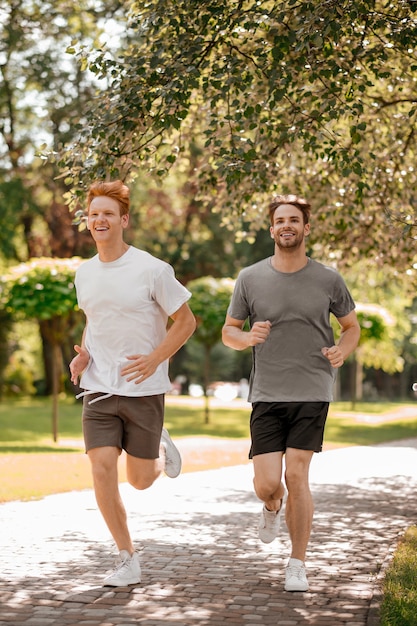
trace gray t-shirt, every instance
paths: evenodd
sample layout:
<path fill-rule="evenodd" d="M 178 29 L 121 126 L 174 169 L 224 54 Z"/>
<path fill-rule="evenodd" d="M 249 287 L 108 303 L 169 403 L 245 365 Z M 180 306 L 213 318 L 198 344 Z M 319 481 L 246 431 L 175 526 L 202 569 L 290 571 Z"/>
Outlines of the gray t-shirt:
<path fill-rule="evenodd" d="M 280 402 L 329 401 L 333 399 L 333 386 L 337 371 L 321 353 L 322 348 L 334 345 L 334 337 L 330 321 L 330 312 L 338 318 L 348 315 L 356 306 L 341 276 L 335 270 L 309 258 L 306 266 L 295 273 L 282 273 L 273 268 L 270 257 L 242 270 L 238 276 L 228 312 L 231 317 L 240 320 L 248 319 L 251 327 L 255 322 L 269 320 L 272 325 L 270 334 L 265 343 L 252 347 L 253 360 L 248 401 Z"/>

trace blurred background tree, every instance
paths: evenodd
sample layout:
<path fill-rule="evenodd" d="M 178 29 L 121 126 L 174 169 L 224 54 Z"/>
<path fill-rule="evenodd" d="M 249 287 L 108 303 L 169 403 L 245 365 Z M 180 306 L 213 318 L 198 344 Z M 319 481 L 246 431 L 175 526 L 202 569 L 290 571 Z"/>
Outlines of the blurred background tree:
<path fill-rule="evenodd" d="M 64 366 L 63 350 L 70 327 L 69 319 L 74 317 L 77 309 L 76 296 L 74 288 L 74 274 L 80 263 L 80 258 L 64 259 L 37 258 L 31 260 L 27 263 L 11 268 L 10 273 L 2 278 L 3 286 L 3 301 L 5 310 L 14 316 L 18 320 L 32 319 L 37 321 L 43 330 L 43 336 L 48 338 L 49 343 L 52 347 L 52 395 L 53 399 L 52 416 L 52 433 L 54 442 L 58 440 L 58 395 L 64 388 L 63 378 Z"/>
<path fill-rule="evenodd" d="M 94 248 L 88 234 L 74 227 L 63 197 L 68 188 L 56 164 L 37 157 L 41 144 L 45 143 L 54 151 L 75 137 L 78 125 L 83 123 L 83 113 L 97 88 L 97 81 L 91 79 L 65 51 L 73 36 L 91 45 L 99 45 L 99 37 L 105 24 L 103 20 L 112 18 L 120 8 L 120 4 L 114 1 L 69 3 L 64 0 L 34 0 L 30 3 L 20 0 L 5 0 L 0 6 L 0 216 L 2 227 L 0 231 L 0 249 L 2 259 L 9 263 L 24 262 L 33 257 L 48 256 L 67 258 L 74 256 L 89 256 Z M 52 392 L 53 378 L 52 367 L 54 346 L 50 343 L 50 337 L 41 323 L 39 327 L 44 355 L 46 392 Z"/>
<path fill-rule="evenodd" d="M 190 306 L 197 320 L 197 327 L 193 338 L 204 347 L 204 363 L 202 376 L 205 401 L 205 423 L 209 424 L 209 402 L 208 389 L 211 382 L 213 382 L 211 366 L 212 362 L 212 352 L 215 346 L 221 341 L 222 329 L 225 320 L 225 316 L 233 290 L 234 281 L 227 279 L 216 279 L 211 276 L 207 276 L 191 281 L 188 286 L 192 293 L 190 301 Z"/>

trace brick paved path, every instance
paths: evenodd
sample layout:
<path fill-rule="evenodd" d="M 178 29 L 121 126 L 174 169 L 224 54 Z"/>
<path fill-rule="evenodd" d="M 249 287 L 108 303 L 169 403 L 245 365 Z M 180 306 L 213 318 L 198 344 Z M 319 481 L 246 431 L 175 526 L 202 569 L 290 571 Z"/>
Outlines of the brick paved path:
<path fill-rule="evenodd" d="M 377 626 L 378 622 L 378 572 L 388 561 L 398 538 L 411 523 L 416 523 L 417 499 L 417 444 L 412 440 L 402 447 L 392 446 L 333 450 L 314 457 L 311 473 L 316 513 L 307 565 L 311 590 L 307 593 L 287 593 L 283 591 L 284 568 L 288 559 L 289 541 L 285 525 L 280 539 L 269 545 L 260 544 L 256 534 L 260 505 L 252 491 L 252 468 L 250 464 L 182 475 L 177 480 L 161 479 L 148 491 L 139 493 L 127 485 L 122 485 L 132 531 L 140 551 L 143 573 L 142 584 L 126 588 L 113 589 L 100 587 L 104 573 L 113 566 L 114 548 L 97 510 L 92 491 L 56 495 L 32 502 L 17 502 L 0 505 L 1 574 L 0 579 L 0 624 L 18 626 L 124 626 L 133 624 L 174 626 L 219 625 L 251 626 L 260 625 Z"/>

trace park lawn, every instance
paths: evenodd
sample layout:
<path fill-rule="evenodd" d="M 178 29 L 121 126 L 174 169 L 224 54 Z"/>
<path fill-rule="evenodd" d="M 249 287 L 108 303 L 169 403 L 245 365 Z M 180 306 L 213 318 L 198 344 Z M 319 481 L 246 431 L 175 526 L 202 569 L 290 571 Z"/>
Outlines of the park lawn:
<path fill-rule="evenodd" d="M 36 397 L 9 399 L 0 401 L 0 453 L 37 452 L 64 452 L 82 448 L 81 412 L 82 408 L 81 402 L 67 396 L 61 396 L 59 403 L 59 440 L 56 444 L 52 439 L 52 402 L 50 398 Z M 339 445 L 371 445 L 375 443 L 414 436 L 417 422 L 417 405 L 398 403 L 358 403 L 353 412 L 350 403 L 334 402 L 331 406 L 326 428 L 325 441 Z M 165 418 L 165 423 L 174 437 L 204 436 L 236 439 L 249 437 L 249 421 L 250 405 L 243 407 L 231 403 L 220 408 L 213 406 L 210 410 L 210 424 L 204 424 L 204 403 L 202 399 L 184 404 L 180 398 L 168 397 Z M 415 416 L 402 420 L 394 420 L 371 425 L 366 422 L 358 421 L 357 417 L 363 414 L 380 416 L 389 415 L 396 410 L 406 407 L 415 409 Z"/>
<path fill-rule="evenodd" d="M 0 502 L 32 499 L 55 493 L 92 488 L 92 483 L 88 458 L 84 452 L 81 427 L 81 403 L 63 395 L 59 403 L 59 438 L 57 442 L 52 441 L 51 428 L 52 403 L 50 398 L 19 398 L 0 402 Z M 185 405 L 180 399 L 168 398 L 165 423 L 172 436 L 183 443 L 186 449 L 183 467 L 184 472 L 238 464 L 247 462 L 249 430 L 249 406 L 213 407 L 210 411 L 210 424 L 204 424 L 204 400 Z M 415 436 L 417 432 L 417 405 L 415 417 L 372 424 L 359 422 L 357 416 L 364 413 L 374 415 L 384 415 L 405 405 L 389 403 L 368 403 L 357 406 L 353 413 L 349 403 L 333 403 L 326 427 L 324 449 L 356 445 L 371 445 Z M 189 438 L 210 439 L 211 445 L 197 446 L 185 445 Z M 216 445 L 216 440 L 233 440 L 227 450 Z M 120 480 L 125 481 L 124 464 L 120 462 Z"/>

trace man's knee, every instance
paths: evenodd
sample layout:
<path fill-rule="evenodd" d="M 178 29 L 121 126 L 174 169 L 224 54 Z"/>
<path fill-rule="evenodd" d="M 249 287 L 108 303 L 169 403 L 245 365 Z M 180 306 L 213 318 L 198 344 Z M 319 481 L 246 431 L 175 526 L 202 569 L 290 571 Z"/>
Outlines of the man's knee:
<path fill-rule="evenodd" d="M 96 448 L 87 452 L 91 463 L 92 473 L 95 480 L 108 481 L 116 474 L 117 476 L 117 465 L 120 452 L 117 448 L 105 447 L 107 448 Z"/>
<path fill-rule="evenodd" d="M 285 479 L 287 484 L 291 484 L 295 485 L 308 483 L 309 475 L 309 469 L 311 460 L 313 453 L 312 451 L 304 450 L 290 449 L 287 449 L 286 458 Z"/>
<path fill-rule="evenodd" d="M 128 475 L 127 477 L 129 484 L 138 490 L 145 490 L 151 486 L 154 482 L 157 476 L 154 477 L 137 475 L 131 476 Z"/>
<path fill-rule="evenodd" d="M 274 477 L 262 476 L 264 477 L 254 477 L 254 488 L 256 494 L 260 500 L 265 501 L 276 498 L 279 491 L 280 490 L 281 480 Z"/>
<path fill-rule="evenodd" d="M 293 493 L 297 490 L 303 490 L 309 483 L 309 471 L 308 466 L 301 464 L 291 464 L 286 467 L 285 472 L 285 480 L 288 490 L 293 492 Z"/>
<path fill-rule="evenodd" d="M 285 481 L 287 486 L 289 490 L 293 490 L 302 485 L 308 480 L 304 472 L 300 471 L 300 469 L 296 467 L 290 467 L 285 469 Z"/>
<path fill-rule="evenodd" d="M 161 469 L 159 459 L 140 459 L 127 455 L 126 473 L 128 482 L 135 488 L 139 490 L 144 490 L 150 487 L 161 474 Z"/>

